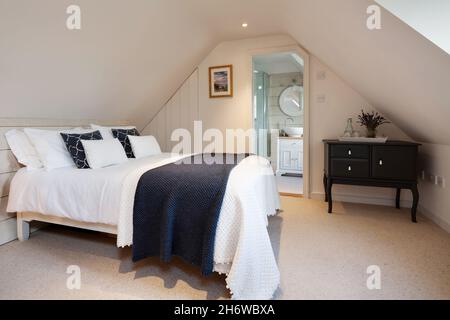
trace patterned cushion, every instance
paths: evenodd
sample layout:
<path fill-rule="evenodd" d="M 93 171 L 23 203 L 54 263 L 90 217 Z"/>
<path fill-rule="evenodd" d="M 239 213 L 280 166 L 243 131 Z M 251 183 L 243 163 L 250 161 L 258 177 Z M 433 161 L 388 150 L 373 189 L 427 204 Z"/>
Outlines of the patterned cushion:
<path fill-rule="evenodd" d="M 82 169 L 86 169 L 90 168 L 87 161 L 86 156 L 83 145 L 82 146 L 81 140 L 100 140 L 103 138 L 98 130 L 93 132 L 80 134 L 73 133 L 60 133 L 66 145 L 66 147 L 70 154 L 77 168 Z"/>
<path fill-rule="evenodd" d="M 128 158 L 133 158 L 135 157 L 132 150 L 131 144 L 127 136 L 130 135 L 139 136 L 139 132 L 135 129 L 111 129 L 112 131 L 113 136 L 119 140 L 124 148 L 125 151 Z"/>

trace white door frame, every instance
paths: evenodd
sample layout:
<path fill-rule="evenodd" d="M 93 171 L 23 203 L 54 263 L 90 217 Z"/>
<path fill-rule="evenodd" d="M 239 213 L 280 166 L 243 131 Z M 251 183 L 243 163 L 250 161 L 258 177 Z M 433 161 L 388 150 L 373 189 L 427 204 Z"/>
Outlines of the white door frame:
<path fill-rule="evenodd" d="M 286 52 L 298 54 L 304 61 L 304 73 L 303 77 L 304 97 L 304 125 L 303 148 L 303 197 L 310 198 L 310 131 L 310 56 L 308 52 L 299 45 L 290 45 L 288 46 L 274 47 L 251 50 L 249 52 L 249 57 L 251 69 L 249 72 L 253 75 L 253 56 L 264 55 L 274 53 L 284 53 Z M 251 98 L 252 100 L 249 104 L 252 109 L 251 113 L 253 116 L 253 92 Z M 253 120 L 252 122 L 252 128 L 253 126 Z M 255 150 L 251 151 L 255 153 Z"/>

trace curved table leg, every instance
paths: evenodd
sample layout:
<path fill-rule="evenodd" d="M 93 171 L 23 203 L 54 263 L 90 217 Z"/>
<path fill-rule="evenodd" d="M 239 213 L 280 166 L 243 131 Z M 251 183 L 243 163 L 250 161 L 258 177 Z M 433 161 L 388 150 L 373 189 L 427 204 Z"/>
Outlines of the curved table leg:
<path fill-rule="evenodd" d="M 396 190 L 396 208 L 399 209 L 400 209 L 400 202 L 401 190 L 402 189 L 398 188 Z"/>
<path fill-rule="evenodd" d="M 325 202 L 328 202 L 327 185 L 327 180 L 328 180 L 326 175 L 324 172 L 323 178 L 323 182 L 325 193 Z"/>
<path fill-rule="evenodd" d="M 327 191 L 326 191 L 328 199 L 328 213 L 332 213 L 332 179 L 328 178 L 327 181 Z"/>
<path fill-rule="evenodd" d="M 417 184 L 415 184 L 411 186 L 411 189 L 413 197 L 413 202 L 411 212 L 411 216 L 412 222 L 417 223 L 416 215 L 417 211 L 418 204 L 419 198 L 419 194 L 417 186 Z"/>

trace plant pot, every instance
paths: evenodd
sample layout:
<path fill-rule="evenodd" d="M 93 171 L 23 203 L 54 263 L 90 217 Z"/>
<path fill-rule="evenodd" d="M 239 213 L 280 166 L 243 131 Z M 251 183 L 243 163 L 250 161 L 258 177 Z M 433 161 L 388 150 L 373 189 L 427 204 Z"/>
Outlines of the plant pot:
<path fill-rule="evenodd" d="M 375 138 L 377 134 L 377 132 L 376 128 L 366 128 L 367 132 L 366 130 L 366 136 L 369 138 Z"/>

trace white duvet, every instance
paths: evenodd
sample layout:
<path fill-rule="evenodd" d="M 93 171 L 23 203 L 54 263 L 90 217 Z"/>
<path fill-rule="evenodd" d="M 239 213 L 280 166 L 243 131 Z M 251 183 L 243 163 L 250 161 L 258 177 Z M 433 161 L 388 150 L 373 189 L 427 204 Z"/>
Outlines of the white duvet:
<path fill-rule="evenodd" d="M 267 216 L 275 214 L 280 205 L 275 179 L 271 166 L 266 159 L 256 156 L 250 156 L 241 161 L 230 173 L 216 232 L 214 256 L 214 271 L 227 274 L 226 281 L 234 299 L 270 299 L 279 284 L 279 273 L 267 230 Z M 110 224 L 118 227 L 117 246 L 122 247 L 132 245 L 132 229 L 134 197 L 137 184 L 142 174 L 149 170 L 178 160 L 181 157 L 165 153 L 159 155 L 138 159 L 133 159 L 122 165 L 94 170 L 84 170 L 72 168 L 55 169 L 49 172 L 42 170 L 29 171 L 21 168 L 14 177 L 11 186 L 7 211 L 12 212 L 29 211 L 87 222 Z"/>

